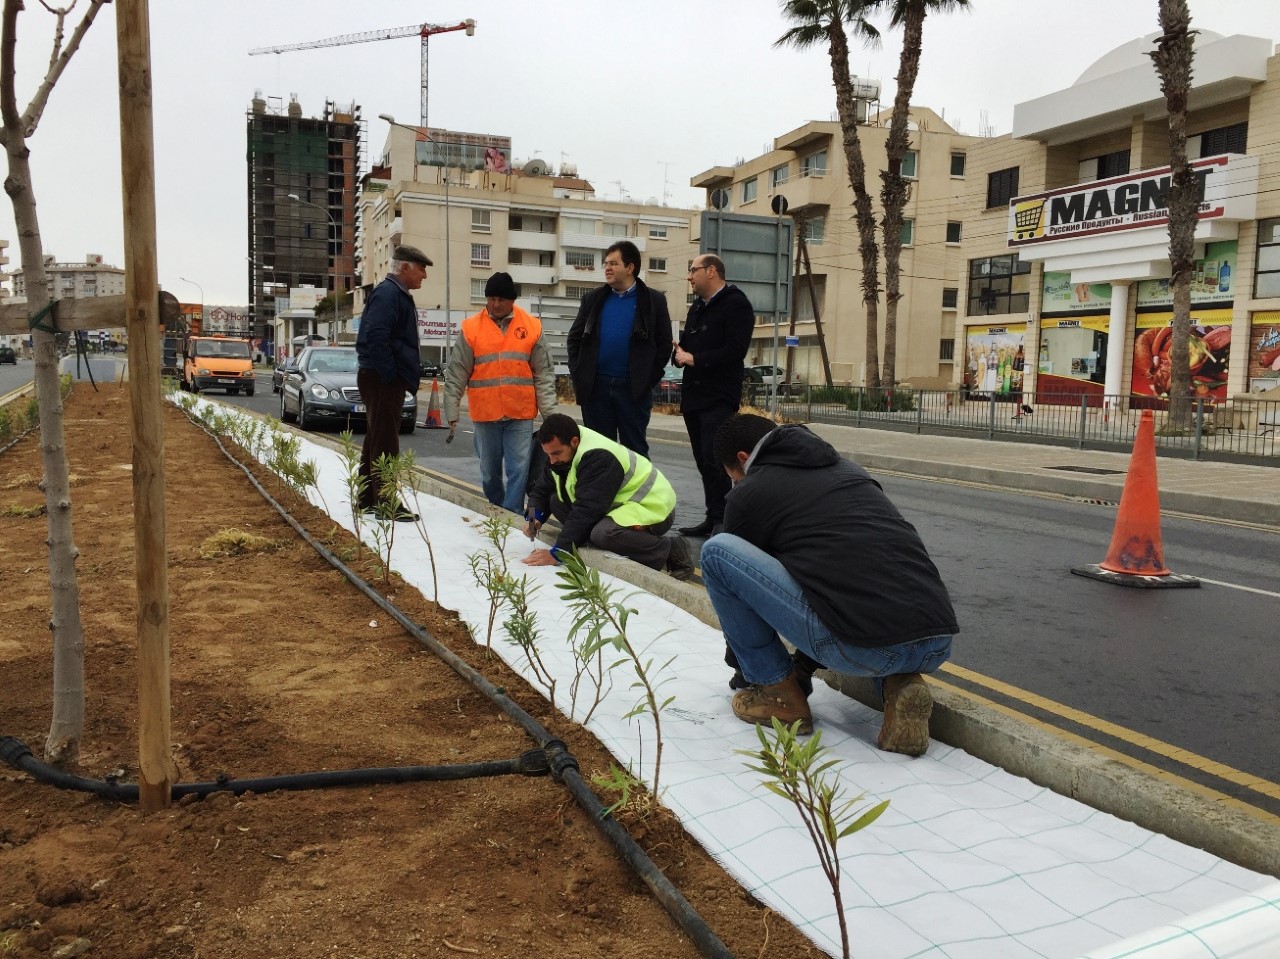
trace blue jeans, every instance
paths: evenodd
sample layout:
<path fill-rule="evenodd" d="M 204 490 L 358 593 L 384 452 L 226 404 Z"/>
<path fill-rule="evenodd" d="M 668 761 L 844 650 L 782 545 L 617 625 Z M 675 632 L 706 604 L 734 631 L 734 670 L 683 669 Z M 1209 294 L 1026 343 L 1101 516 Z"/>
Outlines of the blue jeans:
<path fill-rule="evenodd" d="M 474 447 L 480 464 L 481 484 L 486 499 L 491 503 L 523 516 L 534 424 L 532 420 L 503 420 L 491 422 L 474 422 Z"/>
<path fill-rule="evenodd" d="M 632 398 L 630 379 L 597 374 L 590 396 L 581 402 L 582 424 L 591 429 L 647 458 L 649 449 L 646 435 L 651 415 L 652 393 L 648 392 L 640 401 Z"/>
<path fill-rule="evenodd" d="M 877 691 L 882 693 L 882 678 L 890 675 L 933 672 L 950 657 L 952 636 L 941 635 L 884 647 L 858 647 L 835 637 L 808 604 L 799 585 L 778 560 L 736 535 L 720 534 L 709 538 L 702 548 L 700 561 L 704 584 L 718 616 L 727 643 L 736 656 L 745 678 L 750 682 L 768 686 L 785 678 L 793 669 L 792 659 L 778 634 L 826 667 L 840 673 L 875 678 Z"/>

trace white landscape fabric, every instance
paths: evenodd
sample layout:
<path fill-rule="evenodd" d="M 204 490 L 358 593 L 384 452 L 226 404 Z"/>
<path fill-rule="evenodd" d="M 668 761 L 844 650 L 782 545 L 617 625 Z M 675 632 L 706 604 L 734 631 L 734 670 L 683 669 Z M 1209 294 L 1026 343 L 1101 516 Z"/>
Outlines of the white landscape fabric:
<path fill-rule="evenodd" d="M 819 683 L 811 701 L 816 722 L 850 798 L 865 793 L 867 805 L 888 798 L 890 807 L 872 826 L 841 841 L 843 895 L 853 954 L 860 959 L 1074 957 L 1165 959 L 1280 956 L 1280 886 L 1271 879 L 1051 792 L 939 742 L 918 760 L 881 752 L 873 746 L 881 715 Z M 764 789 L 735 750 L 757 747 L 756 730 L 732 717 L 721 634 L 683 611 L 622 581 L 613 580 L 634 610 L 628 633 L 656 665 L 673 658 L 660 693 L 675 699 L 663 714 L 662 800 L 707 850 L 757 898 L 792 921 L 829 954 L 840 955 L 840 938 L 831 891 L 794 807 Z M 475 582 L 467 557 L 489 547 L 476 513 L 421 494 L 416 503 L 435 552 L 441 605 L 456 610 L 483 643 L 489 617 L 488 594 Z M 556 587 L 556 569 L 522 566 L 531 544 L 514 528 L 505 546 L 511 569 L 539 586 L 532 600 L 540 629 L 542 658 L 557 678 L 556 706 L 566 714 L 574 661 L 566 638 L 572 619 Z M 623 718 L 638 701 L 629 665 L 614 670 L 612 688 L 587 725 L 618 759 L 646 781 L 652 781 L 653 723 L 648 717 Z M 354 527 L 339 455 L 304 438 L 303 459 L 316 462 L 321 495 L 311 499 L 349 529 Z M 427 547 L 415 524 L 396 523 L 392 566 L 428 598 L 434 593 Z M 519 649 L 505 640 L 499 615 L 492 647 L 535 686 L 539 685 Z M 1194 931 L 1186 919 L 1211 909 L 1211 939 Z M 399 632 L 391 621 L 369 625 L 371 639 Z"/>

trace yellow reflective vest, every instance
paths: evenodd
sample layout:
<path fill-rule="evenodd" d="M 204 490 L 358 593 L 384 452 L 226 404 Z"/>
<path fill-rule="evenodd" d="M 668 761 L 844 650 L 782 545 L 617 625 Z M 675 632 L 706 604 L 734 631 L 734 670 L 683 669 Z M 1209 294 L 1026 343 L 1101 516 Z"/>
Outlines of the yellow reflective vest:
<path fill-rule="evenodd" d="M 564 497 L 570 504 L 574 501 L 577 482 L 577 467 L 586 453 L 598 449 L 607 451 L 617 459 L 623 468 L 623 483 L 614 495 L 612 506 L 606 515 L 620 526 L 627 527 L 649 526 L 665 520 L 675 508 L 676 494 L 668 480 L 648 459 L 588 428 L 580 427 L 580 442 L 569 471 L 564 480 Z"/>

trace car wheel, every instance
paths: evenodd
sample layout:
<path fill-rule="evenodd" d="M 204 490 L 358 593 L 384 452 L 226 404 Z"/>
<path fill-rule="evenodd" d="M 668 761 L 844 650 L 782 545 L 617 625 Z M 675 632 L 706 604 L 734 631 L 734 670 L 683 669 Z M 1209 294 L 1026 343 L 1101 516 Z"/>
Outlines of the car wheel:
<path fill-rule="evenodd" d="M 402 418 L 398 434 L 405 435 L 413 434 L 415 430 L 416 426 L 415 420 L 411 418 L 406 419 Z"/>
<path fill-rule="evenodd" d="M 253 397 L 255 393 L 255 390 L 252 386 L 244 391 L 247 397 Z"/>
<path fill-rule="evenodd" d="M 304 399 L 300 399 L 297 419 L 299 430 L 308 431 L 314 426 L 307 414 L 306 403 Z"/>
<path fill-rule="evenodd" d="M 282 422 L 291 422 L 295 419 L 294 415 L 287 410 L 285 402 L 285 395 L 282 389 L 280 397 L 280 418 Z"/>

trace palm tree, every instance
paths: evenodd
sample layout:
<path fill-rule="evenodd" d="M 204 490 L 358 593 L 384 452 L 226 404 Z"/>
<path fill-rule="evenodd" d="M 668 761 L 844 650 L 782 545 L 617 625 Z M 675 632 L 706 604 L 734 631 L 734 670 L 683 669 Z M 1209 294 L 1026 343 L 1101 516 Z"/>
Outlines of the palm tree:
<path fill-rule="evenodd" d="M 890 26 L 903 28 L 904 34 L 895 98 L 886 145 L 888 167 L 881 172 L 882 186 L 881 194 L 883 239 L 885 255 L 885 284 L 886 306 L 883 372 L 880 380 L 886 389 L 892 389 L 896 382 L 896 323 L 900 289 L 900 257 L 902 242 L 903 211 L 908 197 L 907 183 L 901 175 L 901 164 L 909 145 L 908 130 L 909 108 L 921 60 L 923 22 L 929 13 L 948 13 L 969 6 L 969 0 L 888 0 L 891 11 Z"/>
<path fill-rule="evenodd" d="M 1171 341 L 1169 402 L 1172 426 L 1185 428 L 1190 422 L 1190 380 L 1189 357 L 1190 321 L 1190 280 L 1194 265 L 1194 235 L 1200 198 L 1198 183 L 1193 175 L 1186 153 L 1186 116 L 1191 84 L 1194 48 L 1187 0 L 1158 0 L 1158 17 L 1162 33 L 1152 56 L 1166 101 L 1171 172 L 1171 186 L 1167 202 L 1169 214 L 1169 254 L 1173 300 L 1173 320 Z"/>
<path fill-rule="evenodd" d="M 865 165 L 858 133 L 858 121 L 849 64 L 849 33 L 871 46 L 879 41 L 879 33 L 866 18 L 879 4 L 880 0 L 784 0 L 783 13 L 794 25 L 774 43 L 775 47 L 790 46 L 803 50 L 825 43 L 830 57 L 848 179 L 854 195 L 862 271 L 862 290 L 866 313 L 866 351 L 867 387 L 879 388 L 878 301 L 880 291 L 878 250 L 872 201 L 865 184 Z"/>

